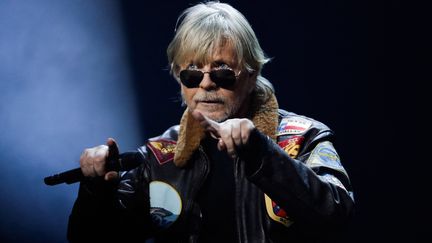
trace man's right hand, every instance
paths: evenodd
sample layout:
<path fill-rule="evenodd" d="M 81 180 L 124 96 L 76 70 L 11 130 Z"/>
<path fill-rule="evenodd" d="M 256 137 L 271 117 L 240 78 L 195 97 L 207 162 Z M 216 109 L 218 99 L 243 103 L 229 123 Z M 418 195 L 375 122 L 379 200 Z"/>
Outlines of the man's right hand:
<path fill-rule="evenodd" d="M 85 149 L 80 158 L 80 165 L 83 175 L 87 177 L 92 177 L 103 176 L 106 181 L 109 181 L 118 178 L 118 172 L 114 171 L 106 171 L 106 161 L 110 158 L 118 158 L 119 154 L 119 150 L 117 144 L 113 138 L 108 138 L 106 145 L 102 145 L 91 148 Z"/>

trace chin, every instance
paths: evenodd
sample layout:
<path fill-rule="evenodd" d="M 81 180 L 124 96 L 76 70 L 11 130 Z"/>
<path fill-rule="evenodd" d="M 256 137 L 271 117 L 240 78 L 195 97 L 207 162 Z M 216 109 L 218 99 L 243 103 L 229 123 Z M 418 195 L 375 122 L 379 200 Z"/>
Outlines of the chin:
<path fill-rule="evenodd" d="M 209 111 L 197 110 L 199 111 L 204 115 L 209 118 L 217 122 L 222 122 L 228 119 L 228 115 L 225 112 L 221 111 Z"/>

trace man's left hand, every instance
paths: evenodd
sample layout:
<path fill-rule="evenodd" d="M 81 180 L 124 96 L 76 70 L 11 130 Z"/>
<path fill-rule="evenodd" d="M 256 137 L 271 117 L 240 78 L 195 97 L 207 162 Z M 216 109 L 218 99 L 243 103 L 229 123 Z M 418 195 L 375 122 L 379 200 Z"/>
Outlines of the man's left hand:
<path fill-rule="evenodd" d="M 217 146 L 220 151 L 225 150 L 229 156 L 235 159 L 237 156 L 237 149 L 247 144 L 248 142 L 251 131 L 255 129 L 255 127 L 252 121 L 248 119 L 244 118 L 240 119 L 237 118 L 233 119 L 229 119 L 223 122 L 219 123 L 210 119 L 198 111 L 193 111 L 192 115 L 203 127 L 206 131 L 210 133 L 212 137 L 219 140 Z"/>

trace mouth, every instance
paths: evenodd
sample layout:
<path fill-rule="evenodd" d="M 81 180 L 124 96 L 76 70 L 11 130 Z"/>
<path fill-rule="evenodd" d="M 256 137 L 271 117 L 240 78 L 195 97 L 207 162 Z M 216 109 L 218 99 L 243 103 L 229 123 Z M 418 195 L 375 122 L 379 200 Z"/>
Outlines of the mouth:
<path fill-rule="evenodd" d="M 198 100 L 200 101 L 196 101 L 196 108 L 202 110 L 202 111 L 213 112 L 220 110 L 224 105 L 224 104 L 222 101 L 218 100 Z"/>
<path fill-rule="evenodd" d="M 216 100 L 200 100 L 198 101 L 197 102 L 197 103 L 212 104 L 222 104 L 222 101 Z"/>
<path fill-rule="evenodd" d="M 218 104 L 223 104 L 223 101 L 219 99 L 199 99 L 195 101 L 197 102 L 195 103 L 200 104 L 200 103 L 203 104 L 213 105 Z"/>

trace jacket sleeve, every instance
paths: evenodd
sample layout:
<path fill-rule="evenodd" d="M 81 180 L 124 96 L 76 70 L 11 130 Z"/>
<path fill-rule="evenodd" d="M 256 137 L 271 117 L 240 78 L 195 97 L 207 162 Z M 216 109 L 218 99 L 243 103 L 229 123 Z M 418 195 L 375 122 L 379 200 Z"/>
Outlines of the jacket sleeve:
<path fill-rule="evenodd" d="M 343 167 L 338 161 L 338 156 L 330 141 L 326 137 L 325 130 L 315 135 L 297 159 L 292 158 L 272 140 L 255 129 L 250 136 L 249 144 L 241 150 L 240 157 L 244 162 L 248 178 L 282 208 L 283 208 L 294 222 L 307 225 L 309 229 L 317 229 L 334 225 L 341 226 L 351 218 L 354 204 L 349 179 Z"/>
<path fill-rule="evenodd" d="M 143 239 L 147 238 L 146 229 L 149 229 L 149 205 L 148 190 L 145 181 L 141 178 L 145 176 L 145 167 L 143 163 L 142 165 L 129 171 L 120 172 L 120 180 L 113 182 L 107 182 L 102 178 L 89 178 L 81 182 L 79 189 L 78 195 L 69 218 L 67 237 L 70 242 L 101 242 L 105 241 L 110 242 L 116 241 L 123 242 L 130 240 Z"/>

